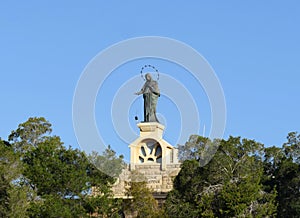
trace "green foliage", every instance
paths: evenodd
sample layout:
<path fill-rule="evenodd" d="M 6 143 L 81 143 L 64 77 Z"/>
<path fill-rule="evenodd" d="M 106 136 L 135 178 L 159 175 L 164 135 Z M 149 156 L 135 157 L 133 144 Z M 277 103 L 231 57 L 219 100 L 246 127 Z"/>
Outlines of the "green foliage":
<path fill-rule="evenodd" d="M 23 161 L 25 164 L 24 176 L 29 180 L 31 186 L 37 189 L 37 194 L 41 196 L 46 195 L 56 195 L 62 197 L 74 198 L 79 196 L 88 189 L 87 185 L 88 179 L 86 172 L 89 162 L 83 153 L 76 149 L 74 150 L 70 148 L 66 149 L 58 137 L 49 137 L 48 139 L 38 144 L 37 147 L 33 148 L 31 152 L 27 152 L 24 157 Z"/>
<path fill-rule="evenodd" d="M 116 157 L 116 152 L 112 150 L 110 146 L 108 146 L 101 156 L 97 152 L 93 152 L 88 156 L 89 164 L 87 170 L 87 174 L 89 178 L 89 184 L 93 191 L 93 195 L 86 197 L 84 206 L 89 214 L 93 215 L 97 214 L 97 217 L 119 217 L 119 212 L 122 207 L 122 199 L 114 199 L 112 195 L 111 188 L 112 184 L 114 184 L 117 178 L 125 166 L 125 164 L 123 160 L 123 156 Z"/>
<path fill-rule="evenodd" d="M 108 193 L 104 193 L 100 195 L 96 195 L 88 196 L 85 198 L 84 205 L 85 210 L 90 216 L 97 217 L 119 217 L 119 212 L 121 211 L 122 205 L 122 199 L 114 199 L 110 192 Z"/>
<path fill-rule="evenodd" d="M 124 203 L 124 210 L 130 211 L 131 213 L 135 212 L 137 217 L 140 218 L 148 218 L 163 217 L 163 213 L 161 209 L 159 209 L 157 202 L 154 197 L 153 198 L 152 192 L 147 186 L 147 184 L 144 179 L 142 175 L 138 174 L 138 172 L 132 172 L 131 181 L 129 187 L 126 191 L 126 193 L 129 198 Z"/>
<path fill-rule="evenodd" d="M 289 133 L 287 139 L 282 148 L 274 147 L 265 148 L 263 145 L 252 140 L 231 137 L 227 140 L 211 140 L 207 138 L 195 135 L 191 136 L 186 144 L 179 147 L 183 167 L 174 182 L 174 189 L 169 193 L 163 210 L 159 208 L 142 175 L 133 172 L 130 185 L 127 191 L 128 199 L 124 201 L 112 197 L 111 186 L 121 172 L 125 165 L 122 156 L 117 157 L 115 152 L 109 146 L 102 155 L 95 152 L 87 156 L 79 150 L 65 147 L 58 136 L 50 136 L 51 130 L 51 124 L 43 117 L 34 117 L 19 125 L 17 129 L 10 134 L 8 143 L 0 139 L 0 217 L 118 217 L 121 210 L 135 212 L 138 217 L 300 217 L 300 135 L 296 132 Z"/>
<path fill-rule="evenodd" d="M 300 135 L 296 132 L 292 132 L 288 134 L 287 141 L 282 148 L 273 147 L 267 148 L 265 152 L 264 169 L 264 179 L 263 183 L 267 190 L 275 189 L 277 193 L 276 201 L 278 205 L 277 210 L 277 217 L 300 217 L 300 150 Z"/>
<path fill-rule="evenodd" d="M 87 217 L 87 214 L 80 200 L 72 199 L 66 199 L 53 195 L 45 195 L 42 200 L 31 203 L 31 206 L 28 212 L 29 216 L 32 217 L 47 217 L 52 218 L 61 217 L 68 218 L 83 217 Z"/>
<path fill-rule="evenodd" d="M 110 190 L 111 184 L 114 180 L 113 178 L 108 176 L 100 171 L 90 163 L 84 153 L 76 149 L 67 149 L 63 146 L 58 137 L 50 137 L 24 156 L 25 170 L 25 175 L 32 187 L 36 188 L 38 194 L 42 200 L 32 204 L 31 214 L 37 217 L 81 217 L 86 214 L 95 214 L 106 216 L 117 213 L 121 204 L 112 198 L 112 194 Z M 92 187 L 98 195 L 90 195 Z M 98 156 L 97 159 L 106 158 Z"/>
<path fill-rule="evenodd" d="M 112 150 L 110 146 L 108 146 L 105 150 L 102 155 L 100 155 L 96 152 L 93 151 L 88 157 L 90 163 L 104 174 L 107 175 L 113 179 L 117 178 L 125 167 L 125 164 L 123 160 L 123 156 L 116 157 L 116 152 Z M 115 182 L 112 179 L 111 183 Z"/>
<path fill-rule="evenodd" d="M 9 190 L 11 187 L 10 183 L 11 181 L 14 177 L 14 175 L 9 175 L 11 171 L 10 172 L 11 168 L 10 165 L 14 163 L 14 159 L 13 154 L 11 151 L 10 147 L 5 144 L 1 139 L 0 142 L 0 170 L 0 217 L 7 217 L 10 211 L 10 207 L 9 198 L 10 198 L 9 194 Z"/>
<path fill-rule="evenodd" d="M 186 144 L 188 151 L 192 151 L 188 157 L 192 159 L 183 162 L 181 171 L 174 181 L 174 190 L 169 193 L 166 203 L 166 213 L 171 217 L 254 217 L 263 217 L 275 215 L 276 206 L 274 200 L 276 196 L 276 192 L 265 192 L 261 180 L 263 173 L 263 166 L 262 161 L 263 145 L 252 140 L 231 137 L 227 140 L 216 141 L 212 142 L 209 139 L 201 137 L 195 138 L 195 137 Z M 201 160 L 205 152 L 204 145 L 216 146 L 216 142 L 221 145 L 210 162 L 201 168 Z M 185 149 L 184 145 L 181 149 Z"/>
<path fill-rule="evenodd" d="M 112 195 L 110 188 L 115 179 L 100 171 L 90 160 L 98 160 L 98 163 L 105 162 L 105 164 L 113 163 L 110 167 L 115 167 L 114 176 L 117 176 L 123 166 L 123 161 L 122 157 L 117 158 L 114 151 L 109 148 L 101 155 L 93 153 L 92 159 L 88 159 L 84 153 L 77 149 L 67 148 L 64 146 L 59 137 L 49 135 L 52 131 L 50 123 L 44 118 L 29 118 L 26 122 L 19 125 L 17 130 L 13 131 L 8 139 L 13 143 L 8 147 L 1 142 L 0 152 L 4 155 L 0 157 L 1 178 L 4 178 L 0 181 L 1 205 L 1 216 L 24 217 L 83 217 L 96 214 L 100 217 L 113 217 L 117 214 L 121 207 L 120 200 L 115 200 Z M 91 195 L 92 189 L 97 190 L 99 195 Z"/>
<path fill-rule="evenodd" d="M 279 166 L 275 173 L 275 184 L 277 189 L 278 195 L 277 199 L 279 204 L 278 209 L 278 217 L 299 217 L 300 213 L 300 166 L 289 158 L 282 161 Z"/>
<path fill-rule="evenodd" d="M 287 158 L 290 158 L 295 162 L 299 164 L 300 162 L 300 134 L 299 134 L 296 132 L 292 132 L 288 134 L 287 139 L 288 140 L 283 146 L 284 151 Z"/>
<path fill-rule="evenodd" d="M 45 118 L 41 117 L 33 117 L 35 118 L 30 118 L 25 122 L 19 125 L 17 130 L 12 131 L 8 138 L 10 142 L 14 143 L 12 144 L 15 150 L 19 152 L 24 153 L 31 150 L 31 149 L 35 147 L 41 142 L 48 138 L 47 134 L 48 135 L 52 132 L 51 125 Z"/>
<path fill-rule="evenodd" d="M 191 135 L 185 145 L 179 145 L 179 160 L 183 162 L 183 161 L 188 160 L 194 159 L 197 160 L 201 159 L 202 153 L 203 150 L 206 145 L 211 144 L 211 142 L 209 138 L 203 137 L 196 135 Z"/>
<path fill-rule="evenodd" d="M 26 217 L 26 210 L 28 207 L 28 201 L 27 196 L 30 192 L 27 187 L 20 184 L 21 175 L 23 168 L 21 161 L 19 159 L 19 155 L 14 152 L 11 145 L 7 142 L 0 140 L 0 217 Z"/>

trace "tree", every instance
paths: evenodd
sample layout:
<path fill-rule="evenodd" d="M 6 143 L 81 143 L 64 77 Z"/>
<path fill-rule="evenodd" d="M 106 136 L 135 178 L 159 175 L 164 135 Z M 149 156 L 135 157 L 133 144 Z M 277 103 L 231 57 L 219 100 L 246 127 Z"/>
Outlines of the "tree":
<path fill-rule="evenodd" d="M 176 177 L 174 181 L 174 189 L 168 193 L 167 199 L 165 205 L 165 212 L 171 217 L 199 217 L 200 212 L 200 208 L 198 208 L 198 201 L 199 195 L 203 190 L 206 184 L 205 177 L 207 176 L 205 171 L 199 167 L 199 162 L 193 158 L 192 160 L 187 160 L 183 162 L 180 173 Z"/>
<path fill-rule="evenodd" d="M 29 203 L 27 195 L 31 192 L 27 188 L 20 183 L 20 178 L 22 177 L 22 173 L 23 167 L 18 155 L 14 151 L 9 143 L 4 141 L 0 140 L 0 217 L 26 217 L 26 211 Z"/>
<path fill-rule="evenodd" d="M 275 183 L 278 194 L 277 200 L 278 202 L 278 217 L 299 217 L 300 213 L 300 171 L 299 164 L 294 163 L 290 158 L 282 161 L 280 165 L 275 174 Z"/>
<path fill-rule="evenodd" d="M 166 211 L 169 216 L 174 217 L 247 217 L 251 216 L 260 217 L 273 216 L 276 211 L 276 206 L 275 202 L 276 192 L 272 190 L 268 192 L 265 191 L 261 181 L 263 172 L 262 157 L 263 149 L 263 145 L 252 140 L 242 139 L 239 137 L 231 137 L 227 140 L 213 141 L 212 143 L 208 138 L 199 137 L 193 139 L 192 143 L 186 143 L 188 151 L 192 151 L 192 159 L 183 162 L 181 171 L 175 179 L 174 184 L 174 190 L 169 193 L 166 203 Z M 203 145 L 209 143 L 215 147 L 214 141 L 220 143 L 219 148 L 210 162 L 203 167 L 199 161 L 203 160 Z M 183 145 L 182 150 L 186 149 Z"/>
<path fill-rule="evenodd" d="M 87 214 L 83 206 L 81 201 L 76 199 L 66 199 L 53 195 L 45 195 L 42 200 L 36 201 L 31 203 L 30 207 L 27 213 L 28 213 L 29 217 L 33 218 L 44 217 L 69 217 L 67 218 L 79 217 L 77 218 L 87 217 Z"/>
<path fill-rule="evenodd" d="M 32 205 L 32 210 L 36 216 L 49 217 L 51 213 L 53 217 L 81 217 L 89 213 L 111 217 L 116 214 L 120 209 L 121 203 L 114 199 L 110 190 L 111 184 L 116 180 L 102 172 L 90 163 L 84 153 L 76 149 L 69 148 L 65 148 L 58 137 L 53 137 L 41 143 L 35 148 L 24 156 L 24 162 L 26 166 L 24 173 L 28 179 L 31 186 L 37 190 L 37 194 L 44 200 Z M 91 189 L 97 190 L 95 195 L 91 195 Z M 105 159 L 105 157 L 98 158 Z"/>
<path fill-rule="evenodd" d="M 105 150 L 102 155 L 100 155 L 96 152 L 94 151 L 90 154 L 88 156 L 89 161 L 93 164 L 94 168 L 95 167 L 103 173 L 107 175 L 113 179 L 117 178 L 125 167 L 125 163 L 123 159 L 123 154 L 118 157 L 116 156 L 116 152 L 111 149 L 110 144 Z M 112 184 L 115 181 L 111 181 Z"/>
<path fill-rule="evenodd" d="M 112 217 L 116 215 L 122 206 L 119 201 L 114 199 L 110 190 L 111 185 L 116 179 L 100 171 L 87 157 L 85 153 L 77 149 L 70 147 L 66 148 L 58 136 L 51 136 L 51 124 L 44 118 L 34 118 L 29 118 L 26 122 L 19 125 L 17 130 L 13 131 L 9 137 L 11 143 L 11 150 L 17 157 L 18 162 L 22 165 L 21 175 L 18 179 L 18 182 L 28 189 L 26 195 L 31 192 L 36 193 L 36 196 L 31 197 L 30 202 L 27 202 L 27 207 L 22 212 L 30 217 L 84 217 L 90 214 L 106 217 Z M 121 157 L 117 158 L 114 151 L 110 149 L 102 155 L 94 154 L 95 160 L 112 160 L 114 167 L 120 168 L 116 163 L 123 163 Z M 92 189 L 97 189 L 100 195 L 92 195 Z M 19 205 L 13 204 L 15 208 Z M 116 170 L 114 175 L 118 175 Z"/>
<path fill-rule="evenodd" d="M 291 158 L 295 163 L 300 164 L 300 134 L 299 134 L 296 132 L 290 132 L 287 137 L 287 142 L 283 144 L 283 150 L 287 158 Z"/>
<path fill-rule="evenodd" d="M 269 189 L 276 189 L 278 194 L 276 200 L 278 204 L 277 211 L 277 217 L 300 217 L 300 135 L 295 132 L 290 132 L 287 137 L 287 142 L 283 144 L 282 148 L 272 147 L 266 149 L 265 153 L 264 168 L 265 176 L 264 181 L 264 185 Z"/>
<path fill-rule="evenodd" d="M 216 139 L 212 141 L 209 138 L 196 135 L 191 135 L 188 141 L 183 145 L 179 145 L 179 160 L 182 162 L 186 160 L 196 159 L 202 167 L 203 166 L 204 166 L 209 162 L 216 152 L 220 143 L 220 139 Z"/>
<path fill-rule="evenodd" d="M 14 150 L 23 153 L 30 151 L 40 143 L 47 139 L 48 135 L 52 132 L 51 125 L 45 118 L 41 117 L 32 117 L 34 118 L 29 118 L 26 122 L 19 124 L 17 130 L 12 131 L 8 138 L 8 140 L 12 143 Z"/>
<path fill-rule="evenodd" d="M 154 197 L 153 198 L 152 192 L 147 186 L 147 184 L 144 177 L 136 171 L 133 171 L 131 175 L 131 182 L 127 185 L 129 186 L 126 191 L 126 194 L 129 198 L 125 200 L 124 205 L 124 210 L 131 213 L 135 213 L 137 218 L 142 218 L 140 217 L 147 218 L 164 217 L 163 212 L 158 206 L 158 204 Z"/>
<path fill-rule="evenodd" d="M 73 217 L 86 214 L 82 204 L 83 204 L 83 200 L 88 191 L 88 177 L 86 172 L 89 162 L 83 153 L 76 149 L 69 148 L 65 148 L 59 138 L 60 137 L 50 137 L 45 140 L 38 143 L 30 152 L 26 152 L 23 158 L 24 168 L 24 175 L 27 179 L 26 181 L 32 189 L 36 190 L 38 197 L 31 205 L 32 206 L 30 213 L 32 217 L 36 217 L 40 216 L 45 217 L 55 217 L 59 216 L 64 217 L 72 217 L 66 214 L 70 214 Z"/>
<path fill-rule="evenodd" d="M 89 163 L 90 163 L 87 171 L 89 178 L 89 184 L 93 191 L 92 196 L 88 196 L 85 200 L 85 207 L 89 214 L 96 214 L 100 217 L 119 217 L 119 213 L 122 207 L 122 199 L 113 199 L 113 194 L 111 190 L 112 184 L 114 184 L 116 180 L 125 166 L 124 160 L 122 155 L 118 157 L 116 156 L 116 152 L 112 150 L 109 145 L 101 155 L 96 152 L 92 152 L 88 157 Z"/>
<path fill-rule="evenodd" d="M 71 148 L 67 149 L 62 145 L 62 143 L 58 137 L 51 137 L 46 140 L 38 144 L 37 147 L 33 148 L 31 152 L 27 152 L 24 157 L 23 161 L 25 165 L 24 175 L 28 178 L 32 188 L 37 188 L 37 194 L 41 196 L 46 195 L 56 195 L 65 198 L 72 198 L 79 197 L 83 192 L 87 190 L 87 185 L 88 179 L 86 175 L 86 170 L 89 163 L 87 159 L 83 153 L 76 149 L 75 150 Z"/>

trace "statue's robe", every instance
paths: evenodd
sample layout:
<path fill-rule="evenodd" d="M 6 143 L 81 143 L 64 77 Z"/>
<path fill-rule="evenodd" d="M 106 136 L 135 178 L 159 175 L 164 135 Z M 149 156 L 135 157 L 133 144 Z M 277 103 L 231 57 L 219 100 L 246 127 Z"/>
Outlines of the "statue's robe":
<path fill-rule="evenodd" d="M 160 95 L 160 93 L 157 82 L 152 80 L 148 81 L 147 80 L 142 89 L 144 101 L 144 122 L 159 122 L 156 116 L 156 107 L 158 98 Z"/>

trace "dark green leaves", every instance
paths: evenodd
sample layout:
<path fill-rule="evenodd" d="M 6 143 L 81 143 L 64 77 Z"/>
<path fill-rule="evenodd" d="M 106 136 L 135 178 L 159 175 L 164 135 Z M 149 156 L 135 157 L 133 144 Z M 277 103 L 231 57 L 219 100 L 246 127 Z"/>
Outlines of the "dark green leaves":
<path fill-rule="evenodd" d="M 262 161 L 263 145 L 252 140 L 242 139 L 239 137 L 231 137 L 227 140 L 216 141 L 212 142 L 206 138 L 193 136 L 182 148 L 184 156 L 190 159 L 183 162 L 181 171 L 174 181 L 174 190 L 169 193 L 166 204 L 166 211 L 170 217 L 249 217 L 253 216 L 258 217 L 262 217 L 269 216 L 275 213 L 276 206 L 274 204 L 275 193 L 271 190 L 268 194 L 263 188 L 261 180 L 263 173 L 263 165 Z M 209 163 L 202 167 L 200 162 L 203 152 L 203 146 L 208 145 L 213 146 L 217 141 L 219 144 L 219 148 Z"/>
<path fill-rule="evenodd" d="M 41 117 L 33 117 L 35 118 L 30 118 L 25 122 L 19 125 L 17 130 L 12 131 L 8 138 L 10 142 L 12 142 L 15 150 L 24 153 L 31 150 L 31 149 L 35 147 L 41 142 L 47 139 L 47 135 L 48 135 L 52 132 L 51 125 L 45 118 Z"/>
<path fill-rule="evenodd" d="M 110 188 L 115 179 L 99 170 L 87 157 L 82 151 L 64 146 L 59 137 L 50 135 L 51 131 L 51 124 L 43 117 L 38 118 L 34 117 L 19 125 L 17 130 L 13 131 L 9 137 L 11 144 L 5 143 L 1 141 L 0 148 L 0 197 L 1 201 L 0 208 L 2 217 L 85 217 L 91 214 L 97 214 L 106 217 L 112 217 L 118 214 L 121 207 L 121 203 L 113 198 Z M 118 176 L 124 166 L 122 157 L 117 158 L 114 151 L 109 148 L 102 154 L 93 153 L 92 158 L 96 163 L 104 165 L 109 164 L 109 168 L 115 168 L 113 176 Z M 97 195 L 92 195 L 92 189 L 96 189 L 100 191 Z"/>

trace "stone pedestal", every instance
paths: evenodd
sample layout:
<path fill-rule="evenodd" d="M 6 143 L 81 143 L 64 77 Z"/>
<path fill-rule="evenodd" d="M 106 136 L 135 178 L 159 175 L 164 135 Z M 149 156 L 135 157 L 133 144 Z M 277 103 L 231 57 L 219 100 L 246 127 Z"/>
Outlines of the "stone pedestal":
<path fill-rule="evenodd" d="M 114 196 L 117 197 L 125 198 L 125 186 L 130 184 L 132 172 L 140 174 L 147 183 L 147 187 L 151 189 L 155 196 L 160 196 L 157 198 L 162 198 L 168 192 L 172 190 L 173 186 L 173 180 L 180 171 L 180 163 L 178 163 L 178 150 L 166 141 L 163 138 L 163 132 L 165 127 L 161 124 L 156 122 L 146 122 L 144 123 L 139 123 L 138 126 L 140 130 L 140 136 L 133 142 L 129 145 L 130 151 L 130 164 L 128 168 L 123 170 L 117 182 L 113 188 Z"/>
<path fill-rule="evenodd" d="M 130 151 L 130 170 L 135 170 L 137 165 L 146 164 L 158 164 L 161 166 L 161 170 L 166 170 L 167 164 L 178 163 L 178 154 L 177 150 L 170 144 L 162 138 L 164 129 L 165 128 L 162 124 L 155 122 L 147 122 L 143 123 L 139 123 L 138 126 L 140 130 L 140 136 L 133 142 L 129 145 Z"/>

